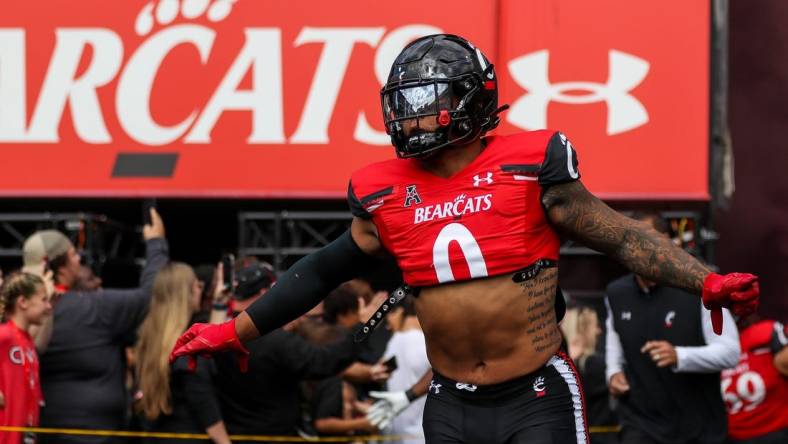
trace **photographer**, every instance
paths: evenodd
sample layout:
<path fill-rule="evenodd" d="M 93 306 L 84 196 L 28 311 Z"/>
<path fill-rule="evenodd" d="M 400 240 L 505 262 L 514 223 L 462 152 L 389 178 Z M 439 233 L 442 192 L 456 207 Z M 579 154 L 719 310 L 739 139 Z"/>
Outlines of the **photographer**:
<path fill-rule="evenodd" d="M 41 425 L 45 427 L 122 430 L 126 427 L 129 403 L 124 384 L 125 365 L 124 348 L 144 318 L 150 301 L 153 282 L 157 273 L 169 260 L 164 225 L 158 213 L 151 208 L 151 224 L 143 226 L 143 237 L 146 242 L 147 260 L 141 275 L 139 287 L 134 289 L 100 289 L 93 291 L 72 290 L 80 273 L 80 257 L 67 237 L 55 230 L 37 232 L 25 241 L 23 252 L 25 265 L 35 265 L 46 259 L 54 275 L 55 285 L 61 296 L 54 306 L 54 328 L 47 350 L 41 357 L 41 383 L 46 404 L 41 413 Z M 41 435 L 40 440 L 45 443 L 118 443 L 118 438 L 57 435 Z"/>

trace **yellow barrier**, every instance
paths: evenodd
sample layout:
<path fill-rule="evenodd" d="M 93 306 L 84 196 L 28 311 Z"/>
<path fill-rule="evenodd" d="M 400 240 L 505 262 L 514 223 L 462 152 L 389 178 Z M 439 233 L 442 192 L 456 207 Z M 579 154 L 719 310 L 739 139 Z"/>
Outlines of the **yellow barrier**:
<path fill-rule="evenodd" d="M 43 434 L 50 434 L 94 436 L 134 437 L 168 439 L 209 439 L 207 434 L 172 433 L 158 432 L 124 431 L 56 428 L 28 427 L 0 426 L 0 431 L 17 432 L 29 432 Z M 230 440 L 247 441 L 290 442 L 341 442 L 364 441 L 387 441 L 405 439 L 409 436 L 379 435 L 336 437 L 304 438 L 297 436 L 237 435 L 230 435 Z M 589 433 L 615 433 L 620 430 L 620 426 L 596 426 L 589 428 Z"/>

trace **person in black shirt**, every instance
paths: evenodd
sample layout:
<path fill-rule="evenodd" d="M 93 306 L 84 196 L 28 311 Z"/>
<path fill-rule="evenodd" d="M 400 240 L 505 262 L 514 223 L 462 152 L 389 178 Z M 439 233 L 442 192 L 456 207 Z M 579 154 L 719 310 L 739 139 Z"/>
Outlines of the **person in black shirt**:
<path fill-rule="evenodd" d="M 657 285 L 640 276 L 629 274 L 609 284 L 606 290 L 607 317 L 606 354 L 606 376 L 611 393 L 619 398 L 618 411 L 622 427 L 619 437 L 622 444 L 722 444 L 727 437 L 726 414 L 720 390 L 720 370 L 736 365 L 740 351 L 738 332 L 728 309 L 722 309 L 723 328 L 719 336 L 712 331 L 711 312 L 683 290 Z M 638 220 L 649 222 L 659 231 L 667 233 L 667 226 L 658 215 L 643 214 L 638 216 Z"/>
<path fill-rule="evenodd" d="M 121 430 L 127 428 L 128 398 L 125 385 L 125 363 L 124 348 L 144 318 L 148 308 L 155 274 L 169 261 L 164 225 L 156 210 L 151 208 L 151 225 L 143 226 L 143 237 L 146 242 L 147 258 L 137 289 L 100 289 L 93 291 L 78 291 L 73 289 L 80 272 L 80 258 L 70 241 L 61 233 L 51 230 L 35 233 L 24 243 L 23 252 L 25 265 L 38 265 L 45 258 L 54 274 L 56 290 L 61 295 L 54 305 L 54 326 L 50 342 L 40 361 L 42 389 L 46 403 L 41 412 L 41 427 Z M 42 443 L 110 443 L 119 442 L 118 438 L 42 434 L 38 437 Z"/>
<path fill-rule="evenodd" d="M 230 434 L 251 434 L 296 436 L 301 417 L 299 407 L 300 382 L 307 379 L 321 379 L 338 374 L 357 359 L 358 349 L 350 334 L 346 334 L 339 342 L 326 346 L 313 345 L 294 333 L 280 328 L 247 344 L 249 352 L 248 371 L 241 373 L 237 356 L 232 353 L 222 353 L 214 356 L 217 369 L 216 387 L 225 423 Z M 237 285 L 233 294 L 233 312 L 239 313 L 265 294 L 276 278 L 270 265 L 261 262 L 252 264 L 241 270 L 236 275 Z"/>
<path fill-rule="evenodd" d="M 218 402 L 213 392 L 212 376 L 213 366 L 210 360 L 198 359 L 196 369 L 188 368 L 187 359 L 178 359 L 170 368 L 167 352 L 173 345 L 178 336 L 189 326 L 190 319 L 199 310 L 202 291 L 202 286 L 190 266 L 180 263 L 171 263 L 163 268 L 156 277 L 150 310 L 139 331 L 140 338 L 135 349 L 137 365 L 135 372 L 139 388 L 135 398 L 135 410 L 141 417 L 141 423 L 146 431 L 185 433 L 207 433 L 213 442 L 219 444 L 229 444 L 230 440 L 221 417 Z M 155 439 L 147 439 L 148 443 L 160 442 Z"/>

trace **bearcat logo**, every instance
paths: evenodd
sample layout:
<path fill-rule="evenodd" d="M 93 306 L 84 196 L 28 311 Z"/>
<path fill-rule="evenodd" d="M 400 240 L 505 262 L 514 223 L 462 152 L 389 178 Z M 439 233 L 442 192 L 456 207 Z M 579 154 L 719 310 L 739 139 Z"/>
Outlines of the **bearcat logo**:
<path fill-rule="evenodd" d="M 428 205 L 415 209 L 414 216 L 414 224 L 452 217 L 459 217 L 465 215 L 489 210 L 492 206 L 492 193 L 482 195 L 473 197 L 469 197 L 464 194 L 459 195 L 452 201 L 432 205 Z"/>
<path fill-rule="evenodd" d="M 546 387 L 545 383 L 544 378 L 543 376 L 539 376 L 534 380 L 533 385 L 533 389 L 536 394 L 537 397 L 541 397 L 545 395 L 546 395 Z"/>

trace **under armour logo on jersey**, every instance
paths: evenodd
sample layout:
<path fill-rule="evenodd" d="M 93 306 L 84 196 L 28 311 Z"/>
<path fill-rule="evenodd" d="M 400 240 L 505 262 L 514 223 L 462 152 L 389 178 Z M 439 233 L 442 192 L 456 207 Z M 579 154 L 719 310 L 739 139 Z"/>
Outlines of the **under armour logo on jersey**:
<path fill-rule="evenodd" d="M 465 390 L 470 392 L 474 392 L 479 388 L 475 385 L 466 383 L 462 383 L 458 382 L 457 384 L 456 382 L 456 388 L 459 390 Z"/>
<path fill-rule="evenodd" d="M 667 328 L 671 328 L 673 324 L 673 320 L 676 316 L 676 312 L 671 310 L 666 315 L 664 321 L 666 329 Z"/>
<path fill-rule="evenodd" d="M 508 65 L 513 79 L 517 84 L 528 92 L 513 103 L 507 114 L 507 121 L 526 130 L 547 128 L 547 108 L 551 101 L 576 105 L 595 103 L 601 101 L 606 102 L 608 111 L 607 134 L 614 135 L 634 129 L 648 122 L 649 116 L 643 104 L 629 93 L 645 79 L 650 67 L 648 62 L 635 56 L 616 50 L 609 50 L 609 73 L 607 82 L 603 84 L 591 82 L 575 81 L 551 84 L 548 77 L 549 54 L 548 50 L 541 50 L 514 59 Z M 568 95 L 566 91 L 589 91 L 587 95 Z"/>
<path fill-rule="evenodd" d="M 631 320 L 632 316 L 632 313 L 628 311 L 621 313 L 621 319 L 624 320 Z"/>
<path fill-rule="evenodd" d="M 533 389 L 536 394 L 537 397 L 541 397 L 545 395 L 546 393 L 546 388 L 544 380 L 544 377 L 540 376 L 534 380 L 533 385 Z"/>
<path fill-rule="evenodd" d="M 432 381 L 431 379 L 430 385 L 428 389 L 428 392 L 431 392 L 434 388 L 434 393 L 439 395 L 441 384 L 435 384 L 433 379 Z"/>
<path fill-rule="evenodd" d="M 488 172 L 487 171 L 486 176 L 482 177 L 482 176 L 477 174 L 473 176 L 474 186 L 474 187 L 478 187 L 483 182 L 484 182 L 489 185 L 493 183 L 493 174 L 492 172 Z"/>
<path fill-rule="evenodd" d="M 405 200 L 404 207 L 410 207 L 414 203 L 419 205 L 422 201 L 420 197 L 417 192 L 416 185 L 408 185 L 406 188 L 406 196 Z"/>

